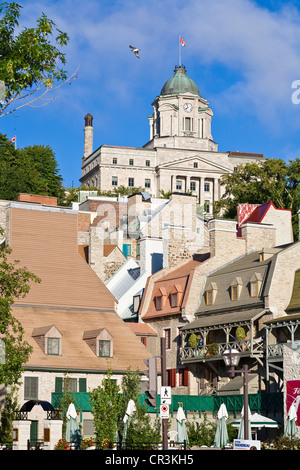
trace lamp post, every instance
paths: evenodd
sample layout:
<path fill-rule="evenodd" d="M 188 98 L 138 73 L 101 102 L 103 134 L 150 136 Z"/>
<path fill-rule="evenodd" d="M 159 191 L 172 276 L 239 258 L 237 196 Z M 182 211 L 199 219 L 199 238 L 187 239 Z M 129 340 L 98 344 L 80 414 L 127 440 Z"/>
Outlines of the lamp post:
<path fill-rule="evenodd" d="M 238 350 L 231 348 L 233 349 L 228 349 L 224 351 L 223 356 L 224 362 L 227 367 L 229 367 L 229 373 L 232 378 L 238 373 L 243 374 L 243 383 L 244 405 L 244 439 L 249 440 L 248 423 L 249 418 L 248 413 L 248 366 L 246 363 L 243 368 L 238 370 L 234 368 L 238 366 L 241 354 Z"/>

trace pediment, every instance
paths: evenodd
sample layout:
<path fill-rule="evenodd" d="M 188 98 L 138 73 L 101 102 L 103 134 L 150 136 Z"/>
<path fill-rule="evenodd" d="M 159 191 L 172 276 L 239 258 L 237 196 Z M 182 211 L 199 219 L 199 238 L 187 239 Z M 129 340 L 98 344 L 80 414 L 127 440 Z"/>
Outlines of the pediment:
<path fill-rule="evenodd" d="M 215 161 L 213 161 L 206 159 L 201 156 L 197 155 L 193 155 L 188 157 L 178 159 L 166 162 L 158 165 L 158 169 L 164 169 L 162 168 L 178 170 L 183 169 L 196 171 L 205 171 L 209 172 L 210 171 L 215 172 L 217 171 L 223 173 L 229 173 L 232 171 L 223 165 L 220 164 Z M 194 162 L 198 162 L 198 168 L 194 168 L 192 164 Z"/>

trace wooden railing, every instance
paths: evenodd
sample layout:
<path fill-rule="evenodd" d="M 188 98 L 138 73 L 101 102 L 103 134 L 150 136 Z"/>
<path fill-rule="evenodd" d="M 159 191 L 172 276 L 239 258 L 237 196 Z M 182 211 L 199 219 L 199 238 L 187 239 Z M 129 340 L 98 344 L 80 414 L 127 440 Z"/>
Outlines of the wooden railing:
<path fill-rule="evenodd" d="M 238 340 L 228 343 L 214 343 L 205 345 L 199 345 L 196 347 L 191 347 L 189 346 L 181 348 L 180 353 L 180 358 L 182 362 L 187 361 L 195 360 L 200 361 L 204 361 L 209 359 L 213 359 L 222 356 L 225 350 L 230 348 L 238 350 L 242 355 L 255 356 L 263 357 L 264 353 L 264 341 L 260 340 L 252 340 L 254 341 L 249 340 L 239 341 Z"/>

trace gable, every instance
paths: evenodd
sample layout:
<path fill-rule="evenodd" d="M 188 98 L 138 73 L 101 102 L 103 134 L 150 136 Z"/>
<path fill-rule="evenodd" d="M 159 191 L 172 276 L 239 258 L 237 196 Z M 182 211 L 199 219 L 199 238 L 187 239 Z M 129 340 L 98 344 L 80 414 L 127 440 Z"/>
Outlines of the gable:
<path fill-rule="evenodd" d="M 174 160 L 170 161 L 170 160 L 164 163 L 158 165 L 158 168 L 163 169 L 163 168 L 170 169 L 190 169 L 196 172 L 199 171 L 212 172 L 231 173 L 231 170 L 223 165 L 214 161 L 208 160 L 198 155 L 194 155 Z M 198 162 L 198 168 L 194 168 L 194 162 Z"/>

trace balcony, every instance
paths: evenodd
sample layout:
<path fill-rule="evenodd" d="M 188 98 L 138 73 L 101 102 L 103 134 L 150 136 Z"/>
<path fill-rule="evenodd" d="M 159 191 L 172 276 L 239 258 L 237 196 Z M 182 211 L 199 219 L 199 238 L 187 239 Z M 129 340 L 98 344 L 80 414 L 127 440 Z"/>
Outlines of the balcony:
<path fill-rule="evenodd" d="M 259 338 L 256 340 L 235 341 L 223 343 L 214 343 L 203 345 L 199 345 L 196 347 L 187 346 L 180 349 L 180 359 L 183 364 L 186 364 L 196 362 L 205 362 L 210 361 L 223 360 L 222 356 L 225 350 L 230 348 L 238 350 L 243 357 L 250 357 L 261 358 L 264 356 L 265 344 L 263 340 Z"/>

